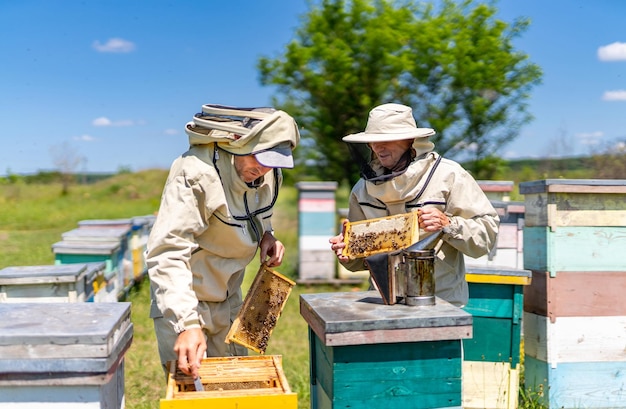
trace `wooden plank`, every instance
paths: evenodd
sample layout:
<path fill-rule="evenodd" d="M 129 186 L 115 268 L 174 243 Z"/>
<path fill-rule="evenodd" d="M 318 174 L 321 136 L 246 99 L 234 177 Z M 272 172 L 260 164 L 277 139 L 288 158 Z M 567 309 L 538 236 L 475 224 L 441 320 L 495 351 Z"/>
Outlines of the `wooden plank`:
<path fill-rule="evenodd" d="M 551 226 L 622 226 L 626 225 L 626 210 L 581 210 L 577 211 L 562 211 L 557 213 L 556 222 Z"/>
<path fill-rule="evenodd" d="M 518 404 L 519 382 L 519 368 L 512 368 L 509 362 L 489 362 L 463 361 L 463 409 L 516 409 Z"/>
<path fill-rule="evenodd" d="M 467 266 L 472 268 L 481 266 L 486 267 L 510 269 L 515 269 L 513 268 L 522 269 L 523 267 L 523 253 L 517 249 L 499 248 L 494 251 L 478 258 L 472 258 L 468 256 L 465 256 L 465 262 Z"/>
<path fill-rule="evenodd" d="M 559 317 L 575 317 L 612 316 L 623 314 L 626 310 L 626 299 L 623 292 L 626 287 L 626 272 L 600 271 L 558 271 L 554 277 L 550 277 L 548 272 L 533 271 L 532 285 L 525 289 L 525 311 L 546 316 L 553 322 Z"/>
<path fill-rule="evenodd" d="M 401 329 L 368 331 L 348 331 L 336 334 L 328 332 L 324 338 L 325 345 L 335 346 L 365 344 L 370 344 L 389 343 L 443 340 L 470 338 L 472 337 L 472 324 L 465 326 L 441 327 Z"/>
<path fill-rule="evenodd" d="M 488 275 L 478 274 L 466 273 L 466 282 L 479 283 L 501 284 L 510 285 L 528 285 L 531 281 L 530 277 L 512 276 Z"/>
<path fill-rule="evenodd" d="M 529 270 L 548 271 L 553 275 L 558 271 L 624 271 L 623 249 L 626 248 L 626 226 L 619 227 L 561 227 L 555 231 L 550 231 L 549 227 L 524 227 L 524 268 Z"/>
<path fill-rule="evenodd" d="M 132 338 L 132 324 L 130 320 L 130 303 L 21 303 L 17 304 L 0 304 L 0 314 L 3 318 L 0 322 L 0 356 L 15 360 L 30 361 L 36 358 L 61 359 L 73 356 L 98 358 L 108 357 L 128 331 Z M 33 367 L 42 366 L 37 364 L 33 361 Z M 14 325 L 17 321 L 21 325 Z"/>
<path fill-rule="evenodd" d="M 469 284 L 469 299 L 467 304 L 462 310 L 469 312 L 474 317 L 486 317 L 503 318 L 512 320 L 514 316 L 514 299 L 513 295 L 516 289 L 514 285 L 483 283 L 475 283 L 473 282 Z"/>
<path fill-rule="evenodd" d="M 332 212 L 315 212 L 299 213 L 299 234 L 303 235 L 332 237 L 336 234 L 337 228 L 336 215 L 334 211 Z M 329 245 L 327 248 L 330 249 Z"/>
<path fill-rule="evenodd" d="M 298 202 L 298 208 L 299 212 L 327 213 L 332 213 L 334 216 L 336 211 L 334 196 L 330 198 L 301 198 Z"/>
<path fill-rule="evenodd" d="M 324 280 L 329 281 L 335 279 L 336 265 L 336 260 L 331 261 L 325 260 L 327 261 L 308 261 L 302 264 L 300 264 L 298 272 L 299 277 L 298 281 L 315 280 Z"/>
<path fill-rule="evenodd" d="M 336 191 L 338 186 L 338 183 L 334 181 L 302 181 L 295 184 L 295 185 L 299 192 L 300 197 L 313 198 L 321 198 L 334 197 Z"/>
<path fill-rule="evenodd" d="M 436 304 L 425 308 L 409 306 L 403 304 L 385 305 L 378 291 L 371 291 L 341 292 L 310 294 L 301 294 L 300 299 L 300 313 L 319 337 L 330 342 L 348 342 L 352 340 L 359 343 L 368 341 L 377 342 L 382 337 L 375 332 L 382 331 L 387 335 L 409 340 L 407 337 L 414 336 L 420 339 L 424 336 L 430 337 L 435 336 L 454 336 L 460 338 L 472 335 L 467 333 L 467 328 L 471 326 L 472 315 L 437 297 Z M 432 332 L 433 335 L 424 335 L 424 328 L 429 329 L 441 328 Z M 345 337 L 340 336 L 345 333 Z"/>
<path fill-rule="evenodd" d="M 69 241 L 61 241 L 53 244 L 52 249 L 55 255 L 89 254 L 90 255 L 111 255 L 120 251 L 120 242 L 81 242 L 77 241 L 73 242 Z"/>
<path fill-rule="evenodd" d="M 312 394 L 324 404 L 334 404 L 330 407 L 378 408 L 401 407 L 408 402 L 413 402 L 406 407 L 432 408 L 447 407 L 451 404 L 460 404 L 461 394 L 461 346 L 459 341 L 444 341 L 371 345 L 361 345 L 334 347 L 324 345 L 314 333 L 312 343 L 315 349 L 312 353 L 312 383 L 318 391 L 312 390 Z"/>
<path fill-rule="evenodd" d="M 550 277 L 548 272 L 544 272 L 532 270 L 532 275 L 531 284 L 523 288 L 524 294 L 524 311 L 539 315 L 554 317 L 548 311 L 549 305 L 548 300 L 547 281 Z M 564 272 L 559 272 L 557 276 L 562 273 Z"/>
<path fill-rule="evenodd" d="M 501 223 L 499 228 L 496 245 L 498 249 L 510 248 L 517 249 L 518 247 L 518 224 Z"/>
<path fill-rule="evenodd" d="M 527 355 L 524 364 L 525 387 L 534 392 L 534 396 L 540 397 L 540 402 L 551 408 L 578 409 L 583 408 L 613 409 L 626 408 L 626 391 L 624 387 L 626 380 L 626 364 L 622 362 L 587 362 L 561 363 L 555 368 L 548 363 Z"/>
<path fill-rule="evenodd" d="M 602 194 L 576 193 L 540 193 L 526 195 L 526 202 L 525 222 L 526 226 L 550 226 L 554 228 L 561 226 L 623 226 L 626 219 L 626 193 Z"/>
<path fill-rule="evenodd" d="M 473 338 L 463 339 L 464 351 L 465 355 L 463 360 L 472 361 L 509 362 L 518 363 L 520 358 L 519 345 L 519 336 L 515 337 L 515 332 L 521 332 L 521 327 L 517 324 L 512 324 L 511 320 L 498 318 L 474 317 Z"/>
<path fill-rule="evenodd" d="M 172 400 L 162 399 L 160 402 L 160 409 L 196 409 L 200 407 L 209 407 L 213 409 L 229 409 L 233 408 L 242 409 L 257 409 L 261 408 L 284 409 L 297 409 L 297 394 L 288 394 L 286 395 L 274 394 L 266 396 L 259 394 L 254 396 L 247 396 L 243 395 L 237 396 L 219 396 L 205 397 L 193 395 L 187 399 L 180 399 Z"/>
<path fill-rule="evenodd" d="M 504 181 L 482 180 L 478 180 L 477 182 L 483 192 L 510 192 L 513 190 L 514 182 L 512 181 Z"/>
<path fill-rule="evenodd" d="M 330 262 L 334 264 L 336 263 L 336 257 L 333 252 L 328 249 L 320 250 L 309 250 L 305 248 L 300 248 L 299 254 L 299 258 L 302 263 Z"/>
<path fill-rule="evenodd" d="M 321 253 L 326 253 L 332 255 L 330 256 L 336 257 L 330 249 L 329 238 L 332 236 L 316 235 L 300 235 L 298 242 L 299 249 L 303 249 L 309 251 L 319 251 L 321 255 Z"/>
<path fill-rule="evenodd" d="M 0 407 L 15 409 L 83 409 L 124 408 L 124 365 L 118 365 L 108 373 L 95 375 L 91 374 L 75 374 L 79 376 L 61 377 L 56 377 L 52 374 L 46 374 L 45 380 L 23 377 L 8 382 L 5 375 L 0 382 Z"/>
<path fill-rule="evenodd" d="M 626 180 L 620 179 L 546 179 L 534 181 L 524 182 L 519 184 L 519 192 L 524 195 L 535 193 L 576 193 L 626 193 Z"/>
<path fill-rule="evenodd" d="M 529 313 L 524 313 L 524 354 L 549 363 L 553 366 L 567 362 L 626 362 L 626 351 L 623 347 L 626 343 L 626 316 L 598 317 L 559 317 L 553 324 L 547 317 Z"/>

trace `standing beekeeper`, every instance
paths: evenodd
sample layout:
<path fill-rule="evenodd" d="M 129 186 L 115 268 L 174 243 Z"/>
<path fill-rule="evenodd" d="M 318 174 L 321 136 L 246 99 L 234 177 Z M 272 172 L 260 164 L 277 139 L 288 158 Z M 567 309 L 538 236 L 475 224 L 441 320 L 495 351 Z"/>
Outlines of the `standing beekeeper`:
<path fill-rule="evenodd" d="M 247 355 L 247 348 L 225 341 L 227 334 L 243 303 L 241 285 L 246 267 L 260 250 L 260 261 L 270 267 L 280 265 L 286 249 L 274 236 L 271 219 L 282 179 L 281 168 L 294 168 L 292 153 L 300 138 L 296 122 L 285 112 L 268 108 L 238 108 L 216 105 L 202 105 L 202 111 L 185 126 L 191 148 L 172 163 L 163 192 L 160 207 L 147 244 L 147 263 L 152 292 L 151 313 L 154 323 L 161 363 L 176 360 L 181 371 L 196 378 L 203 357 Z"/>
<path fill-rule="evenodd" d="M 491 203 L 472 176 L 457 163 L 444 158 L 433 151 L 434 145 L 428 138 L 436 133 L 430 128 L 418 128 L 410 107 L 400 104 L 390 103 L 375 107 L 370 111 L 365 131 L 343 137 L 361 166 L 361 178 L 351 190 L 347 220 L 353 222 L 411 212 L 419 212 L 420 239 L 442 232 L 442 243 L 435 260 L 435 294 L 457 306 L 464 306 L 468 300 L 468 287 L 465 277 L 464 254 L 475 258 L 487 254 L 495 245 L 499 222 L 499 218 Z M 343 233 L 330 239 L 331 249 L 348 270 L 354 271 L 367 269 L 362 258 L 350 259 L 341 253 L 345 246 Z"/>

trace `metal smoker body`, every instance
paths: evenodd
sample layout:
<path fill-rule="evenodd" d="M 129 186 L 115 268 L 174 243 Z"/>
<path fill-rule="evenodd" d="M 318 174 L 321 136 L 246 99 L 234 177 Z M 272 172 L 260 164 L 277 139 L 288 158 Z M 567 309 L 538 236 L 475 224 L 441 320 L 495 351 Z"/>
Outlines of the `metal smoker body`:
<path fill-rule="evenodd" d="M 406 305 L 414 306 L 435 305 L 435 289 L 434 260 L 435 252 L 433 248 L 428 250 L 405 250 L 402 252 L 404 260 L 397 268 L 396 275 L 396 282 L 399 282 L 404 290 L 403 298 Z"/>
<path fill-rule="evenodd" d="M 406 249 L 391 253 L 383 253 L 366 258 L 368 268 L 371 276 L 385 304 L 390 305 L 398 303 L 403 303 L 410 306 L 426 306 L 435 305 L 435 273 L 434 264 L 435 256 L 442 233 L 429 236 Z"/>

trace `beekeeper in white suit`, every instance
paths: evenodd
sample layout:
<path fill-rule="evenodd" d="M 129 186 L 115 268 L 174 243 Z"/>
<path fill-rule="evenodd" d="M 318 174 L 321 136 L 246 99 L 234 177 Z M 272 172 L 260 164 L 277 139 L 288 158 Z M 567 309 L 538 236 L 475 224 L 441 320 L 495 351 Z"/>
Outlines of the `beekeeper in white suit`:
<path fill-rule="evenodd" d="M 236 108 L 217 105 L 203 105 L 202 112 L 185 126 L 191 147 L 173 162 L 163 192 L 160 207 L 147 244 L 147 262 L 152 294 L 151 315 L 154 323 L 161 363 L 176 360 L 181 371 L 196 378 L 201 359 L 207 356 L 247 355 L 246 348 L 224 340 L 243 303 L 241 285 L 246 267 L 260 249 L 260 260 L 270 267 L 281 265 L 285 250 L 284 245 L 274 237 L 271 220 L 282 179 L 281 168 L 293 168 L 292 150 L 297 146 L 300 136 L 295 120 L 285 112 L 264 108 L 256 109 Z"/>
<path fill-rule="evenodd" d="M 436 133 L 432 128 L 418 128 L 410 107 L 401 104 L 389 103 L 375 107 L 370 111 L 365 131 L 344 137 L 361 166 L 361 178 L 352 189 L 349 199 L 348 220 L 353 222 L 411 212 L 419 212 L 420 239 L 441 232 L 443 242 L 435 260 L 435 283 L 436 295 L 459 307 L 467 303 L 469 294 L 465 274 L 464 254 L 475 258 L 487 254 L 495 245 L 499 222 L 497 212 L 472 176 L 457 163 L 441 156 L 433 151 L 435 145 L 428 138 Z M 345 237 L 341 234 L 330 239 L 331 249 L 346 268 L 353 271 L 366 269 L 363 259 L 350 259 L 342 254 Z"/>

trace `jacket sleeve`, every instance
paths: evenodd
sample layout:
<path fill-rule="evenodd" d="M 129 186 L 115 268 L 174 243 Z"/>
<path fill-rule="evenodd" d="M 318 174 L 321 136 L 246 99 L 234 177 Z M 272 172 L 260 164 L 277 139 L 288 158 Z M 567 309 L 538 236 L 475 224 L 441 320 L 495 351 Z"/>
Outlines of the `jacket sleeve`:
<path fill-rule="evenodd" d="M 148 273 L 153 287 L 156 303 L 164 318 L 171 322 L 176 332 L 180 332 L 186 329 L 201 326 L 197 310 L 198 299 L 193 289 L 193 275 L 190 265 L 191 256 L 198 246 L 195 237 L 206 229 L 208 217 L 204 205 L 204 191 L 196 181 L 181 174 L 169 178 L 163 192 L 160 208 L 149 238 L 147 252 Z"/>
<path fill-rule="evenodd" d="M 455 175 L 454 182 L 450 189 L 445 212 L 450 220 L 450 225 L 444 229 L 444 240 L 461 252 L 471 257 L 477 258 L 486 254 L 495 246 L 499 223 L 499 216 L 478 184 L 468 172 L 462 170 Z"/>

